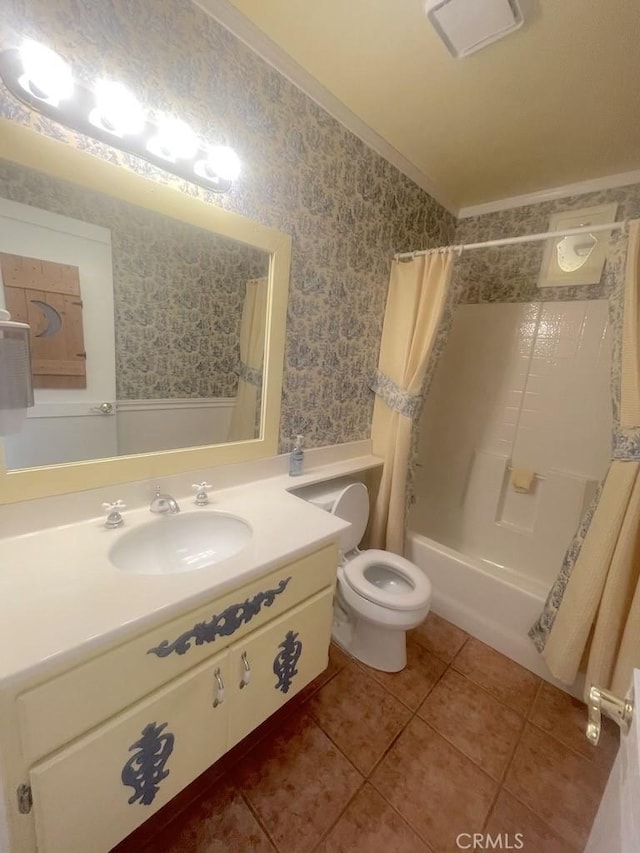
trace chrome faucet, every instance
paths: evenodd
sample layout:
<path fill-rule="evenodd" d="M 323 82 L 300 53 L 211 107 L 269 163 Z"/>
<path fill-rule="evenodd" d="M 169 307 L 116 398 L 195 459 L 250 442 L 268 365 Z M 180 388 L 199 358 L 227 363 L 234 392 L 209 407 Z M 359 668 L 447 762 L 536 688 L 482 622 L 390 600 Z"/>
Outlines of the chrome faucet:
<path fill-rule="evenodd" d="M 103 525 L 108 529 L 114 529 L 124 525 L 124 520 L 119 510 L 125 509 L 126 506 L 122 500 L 117 500 L 112 502 L 107 502 L 102 504 L 103 509 L 109 513 Z"/>
<path fill-rule="evenodd" d="M 156 488 L 156 492 L 150 506 L 150 511 L 159 514 L 176 514 L 180 512 L 180 508 L 176 500 L 170 495 L 161 493 L 159 484 Z"/>

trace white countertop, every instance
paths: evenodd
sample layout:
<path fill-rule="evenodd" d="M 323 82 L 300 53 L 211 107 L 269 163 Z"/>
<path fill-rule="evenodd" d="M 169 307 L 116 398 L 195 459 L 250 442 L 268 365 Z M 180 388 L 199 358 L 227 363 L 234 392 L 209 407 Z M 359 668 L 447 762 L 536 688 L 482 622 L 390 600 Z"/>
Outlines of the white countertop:
<path fill-rule="evenodd" d="M 4 686 L 18 680 L 51 673 L 116 644 L 198 606 L 218 595 L 248 583 L 252 579 L 338 538 L 346 523 L 287 492 L 292 488 L 377 466 L 381 461 L 372 456 L 317 466 L 310 472 L 294 479 L 282 474 L 211 493 L 211 505 L 201 509 L 194 506 L 192 493 L 169 492 L 178 500 L 183 513 L 217 510 L 242 517 L 254 530 L 250 542 L 235 555 L 205 569 L 170 575 L 138 575 L 117 569 L 108 560 L 108 550 L 120 535 L 142 523 L 164 523 L 166 519 L 153 517 L 147 505 L 123 512 L 127 526 L 113 530 L 105 529 L 103 516 L 0 540 L 0 683 Z M 191 475 L 183 475 L 185 488 L 190 488 Z"/>

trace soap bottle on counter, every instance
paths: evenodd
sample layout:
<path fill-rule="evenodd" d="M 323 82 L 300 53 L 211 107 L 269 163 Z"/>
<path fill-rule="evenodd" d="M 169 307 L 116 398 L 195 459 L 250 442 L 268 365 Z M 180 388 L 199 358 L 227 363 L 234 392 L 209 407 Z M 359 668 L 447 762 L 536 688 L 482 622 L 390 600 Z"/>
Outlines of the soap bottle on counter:
<path fill-rule="evenodd" d="M 290 476 L 300 476 L 303 472 L 304 453 L 303 444 L 304 439 L 302 435 L 297 435 L 295 438 L 294 445 L 289 458 L 290 463 L 289 472 Z"/>

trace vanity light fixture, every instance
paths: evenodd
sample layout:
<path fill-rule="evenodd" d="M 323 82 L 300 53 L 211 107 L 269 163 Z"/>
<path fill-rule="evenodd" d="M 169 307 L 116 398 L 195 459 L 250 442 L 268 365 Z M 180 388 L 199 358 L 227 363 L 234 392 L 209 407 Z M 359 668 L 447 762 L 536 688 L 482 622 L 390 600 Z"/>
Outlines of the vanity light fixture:
<path fill-rule="evenodd" d="M 10 48 L 0 52 L 0 77 L 11 93 L 32 109 L 68 127 L 144 159 L 182 178 L 217 192 L 228 192 L 240 172 L 240 160 L 232 149 L 222 146 L 211 146 L 202 142 L 186 122 L 176 117 L 164 116 L 157 122 L 149 118 L 133 94 L 121 83 L 102 80 L 90 87 L 74 79 L 70 65 L 50 48 L 32 40 L 26 40 L 20 49 Z"/>

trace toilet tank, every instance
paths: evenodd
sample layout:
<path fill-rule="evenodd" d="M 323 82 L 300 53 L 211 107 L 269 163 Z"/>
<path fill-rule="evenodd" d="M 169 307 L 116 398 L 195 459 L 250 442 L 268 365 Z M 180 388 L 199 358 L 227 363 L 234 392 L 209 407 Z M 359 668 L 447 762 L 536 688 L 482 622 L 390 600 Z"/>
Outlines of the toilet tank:
<path fill-rule="evenodd" d="M 350 527 L 341 534 L 340 545 L 342 553 L 346 554 L 355 549 L 363 538 L 367 526 L 369 514 L 369 499 L 367 487 L 362 483 L 341 479 L 308 486 L 298 492 L 299 496 L 350 524 Z"/>

